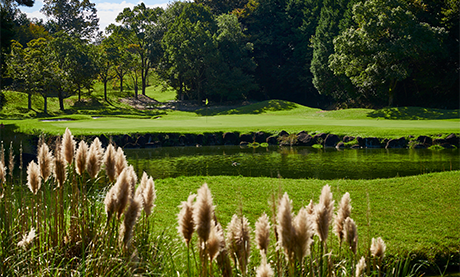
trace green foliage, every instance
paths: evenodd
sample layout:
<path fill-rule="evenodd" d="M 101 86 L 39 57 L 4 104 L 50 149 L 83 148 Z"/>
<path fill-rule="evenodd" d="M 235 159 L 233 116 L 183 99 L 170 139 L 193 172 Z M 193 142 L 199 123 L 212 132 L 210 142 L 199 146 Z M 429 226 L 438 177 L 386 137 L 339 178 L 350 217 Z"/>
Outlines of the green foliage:
<path fill-rule="evenodd" d="M 93 4 L 88 0 L 45 0 L 41 10 L 49 19 L 49 24 L 53 33 L 56 33 L 62 31 L 73 37 L 89 40 L 97 35 L 99 18 L 97 18 L 97 13 L 94 2 Z"/>
<path fill-rule="evenodd" d="M 387 1 L 374 0 L 356 4 L 353 10 L 353 18 L 357 25 L 345 31 L 334 40 L 335 53 L 330 58 L 330 66 L 335 74 L 344 74 L 349 77 L 353 84 L 363 90 L 370 97 L 374 93 L 378 97 L 388 96 L 390 107 L 393 103 L 395 90 L 397 83 L 411 76 L 414 67 L 424 67 L 424 61 L 436 59 L 443 55 L 442 41 L 444 33 L 442 28 L 432 27 L 425 23 L 420 22 L 407 8 L 404 3 L 398 0 Z"/>
<path fill-rule="evenodd" d="M 450 110 L 432 109 L 416 107 L 395 107 L 391 108 L 385 108 L 377 110 L 370 112 L 367 116 L 375 118 L 380 118 L 398 120 L 411 120 L 444 119 L 456 119 L 460 118 L 460 110 Z"/>

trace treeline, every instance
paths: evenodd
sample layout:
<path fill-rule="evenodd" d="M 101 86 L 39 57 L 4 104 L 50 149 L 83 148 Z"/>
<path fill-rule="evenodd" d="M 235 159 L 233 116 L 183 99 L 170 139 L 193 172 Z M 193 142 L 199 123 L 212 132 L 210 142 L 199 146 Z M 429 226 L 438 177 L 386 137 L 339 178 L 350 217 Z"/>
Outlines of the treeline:
<path fill-rule="evenodd" d="M 339 106 L 343 107 L 416 106 L 427 106 L 459 108 L 459 24 L 460 0 L 423 1 L 407 0 L 242 0 L 238 1 L 200 0 L 193 2 L 171 2 L 166 9 L 149 8 L 142 3 L 132 9 L 127 8 L 116 17 L 117 24 L 109 25 L 103 34 L 99 32 L 95 6 L 88 1 L 46 0 L 42 10 L 50 19 L 45 23 L 28 19 L 12 6 L 2 5 L 2 21 L 11 22 L 10 27 L 2 23 L 2 54 L 8 53 L 2 61 L 2 75 L 13 79 L 13 89 L 62 99 L 85 89 L 90 90 L 97 78 L 103 83 L 106 99 L 108 83 L 115 81 L 122 92 L 127 81 L 131 84 L 136 96 L 140 93 L 144 94 L 149 75 L 153 72 L 176 90 L 178 99 L 202 101 L 206 99 L 214 101 L 282 99 L 317 107 Z M 4 41 L 4 28 L 10 29 L 10 44 Z"/>

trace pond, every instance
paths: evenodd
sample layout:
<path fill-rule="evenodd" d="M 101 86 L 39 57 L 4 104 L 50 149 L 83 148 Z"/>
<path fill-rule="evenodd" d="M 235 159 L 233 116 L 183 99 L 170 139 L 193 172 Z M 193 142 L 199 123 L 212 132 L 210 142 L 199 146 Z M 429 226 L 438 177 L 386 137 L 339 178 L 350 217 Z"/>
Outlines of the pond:
<path fill-rule="evenodd" d="M 273 146 L 265 148 L 261 147 L 256 148 L 235 146 L 210 146 L 206 147 L 169 147 L 150 149 L 124 149 L 129 163 L 133 165 L 138 173 L 145 171 L 155 179 L 183 176 L 192 176 L 199 175 L 203 176 L 222 175 L 254 177 L 312 178 L 321 179 L 362 179 L 389 178 L 397 176 L 407 176 L 433 172 L 460 170 L 460 157 L 458 149 L 431 150 L 425 149 L 346 149 L 342 150 L 330 149 L 317 149 L 310 147 L 283 147 Z"/>

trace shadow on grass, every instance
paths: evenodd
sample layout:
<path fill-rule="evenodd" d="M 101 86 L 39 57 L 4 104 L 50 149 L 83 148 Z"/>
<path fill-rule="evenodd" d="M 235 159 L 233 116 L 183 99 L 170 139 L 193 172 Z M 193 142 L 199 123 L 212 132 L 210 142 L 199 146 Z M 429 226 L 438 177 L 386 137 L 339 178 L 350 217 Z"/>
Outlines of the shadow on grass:
<path fill-rule="evenodd" d="M 248 105 L 235 107 L 234 106 L 228 107 L 223 106 L 215 107 L 204 108 L 196 110 L 195 111 L 196 114 L 204 116 L 222 115 L 241 114 L 259 114 L 271 111 L 278 111 L 291 110 L 297 107 L 296 103 L 280 100 L 268 100 Z"/>
<path fill-rule="evenodd" d="M 447 110 L 426 108 L 416 107 L 396 107 L 392 108 L 386 108 L 378 110 L 368 113 L 367 117 L 378 118 L 382 118 L 396 120 L 412 120 L 445 119 L 456 119 L 460 118 L 460 110 Z"/>

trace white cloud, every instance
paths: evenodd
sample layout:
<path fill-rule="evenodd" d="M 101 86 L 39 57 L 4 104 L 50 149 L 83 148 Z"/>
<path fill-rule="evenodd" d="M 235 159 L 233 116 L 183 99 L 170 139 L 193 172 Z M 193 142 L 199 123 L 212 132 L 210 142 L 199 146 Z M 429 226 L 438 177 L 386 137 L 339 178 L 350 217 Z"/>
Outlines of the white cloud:
<path fill-rule="evenodd" d="M 116 23 L 115 20 L 119 13 L 123 11 L 123 9 L 128 7 L 132 9 L 132 8 L 143 1 L 133 3 L 125 1 L 120 2 L 108 2 L 96 3 L 97 14 L 99 19 L 99 27 L 101 31 L 104 31 L 107 26 L 113 23 Z M 46 16 L 39 11 L 43 5 L 43 0 L 36 0 L 33 8 L 21 7 L 22 12 L 24 12 L 29 18 L 33 18 L 42 19 L 46 21 Z M 168 2 L 161 3 L 161 2 L 170 0 L 156 0 L 157 4 L 145 5 L 151 8 L 159 7 L 166 8 L 168 4 Z"/>
<path fill-rule="evenodd" d="M 115 19 L 118 15 L 124 9 L 128 7 L 132 9 L 137 4 L 124 1 L 120 3 L 112 3 L 108 2 L 100 3 L 96 4 L 97 13 L 100 20 L 99 19 L 100 30 L 104 31 L 106 27 L 112 23 L 116 23 Z M 152 8 L 159 7 L 166 8 L 168 3 L 164 3 L 151 5 L 146 5 L 147 7 Z"/>

